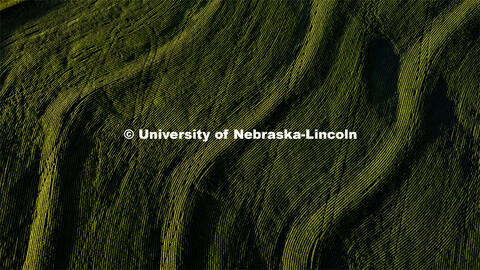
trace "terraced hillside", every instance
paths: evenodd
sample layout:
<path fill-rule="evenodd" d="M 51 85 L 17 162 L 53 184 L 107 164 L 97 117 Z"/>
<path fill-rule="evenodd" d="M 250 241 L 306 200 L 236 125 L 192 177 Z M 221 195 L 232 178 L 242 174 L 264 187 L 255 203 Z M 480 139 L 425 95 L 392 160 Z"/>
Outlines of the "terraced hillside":
<path fill-rule="evenodd" d="M 32 1 L 0 0 L 0 269 L 86 268 L 233 269 L 376 268 L 385 269 L 480 268 L 480 2 L 476 0 L 411 0 L 407 1 L 285 0 L 242 1 L 234 0 L 58 0 Z M 359 134 L 356 140 L 159 140 L 124 139 L 125 129 L 175 131 L 240 129 L 273 131 L 314 129 L 332 131 L 354 130 Z"/>

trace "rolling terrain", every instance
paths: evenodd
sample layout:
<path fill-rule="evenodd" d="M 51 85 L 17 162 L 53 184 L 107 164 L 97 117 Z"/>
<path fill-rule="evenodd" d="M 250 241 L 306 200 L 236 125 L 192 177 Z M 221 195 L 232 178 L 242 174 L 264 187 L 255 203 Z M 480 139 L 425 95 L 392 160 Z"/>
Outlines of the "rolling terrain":
<path fill-rule="evenodd" d="M 480 4 L 478 0 L 343 1 L 335 0 L 196 1 L 192 0 L 60 0 L 32 1 L 0 0 L 0 269 L 88 268 L 233 269 L 378 268 L 382 269 L 439 268 L 479 269 L 480 265 Z M 314 129 L 358 132 L 358 140 L 156 140 L 124 139 L 124 129 L 144 129 L 169 131 L 254 129 L 273 131 Z"/>

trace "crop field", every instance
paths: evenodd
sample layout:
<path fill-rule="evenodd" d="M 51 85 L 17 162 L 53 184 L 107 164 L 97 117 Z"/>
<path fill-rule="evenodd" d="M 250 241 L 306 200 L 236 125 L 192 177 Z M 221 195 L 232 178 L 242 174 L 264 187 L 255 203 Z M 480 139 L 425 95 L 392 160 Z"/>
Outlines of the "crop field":
<path fill-rule="evenodd" d="M 0 269 L 132 269 L 334 269 L 480 269 L 480 0 L 49 0 L 0 0 Z M 195 130 L 216 131 L 241 129 L 280 132 L 313 130 L 332 131 L 355 131 L 358 137 L 350 140 L 232 139 L 141 139 L 137 130 L 185 132 Z M 134 130 L 134 139 L 126 138 L 126 129 Z"/>

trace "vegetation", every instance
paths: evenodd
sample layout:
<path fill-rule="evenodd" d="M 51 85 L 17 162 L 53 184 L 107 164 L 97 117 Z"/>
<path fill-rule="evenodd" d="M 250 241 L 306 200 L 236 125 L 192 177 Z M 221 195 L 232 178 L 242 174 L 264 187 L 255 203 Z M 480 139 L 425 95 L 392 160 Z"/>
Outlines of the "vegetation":
<path fill-rule="evenodd" d="M 281 0 L 250 1 L 136 0 L 62 0 L 34 1 L 0 0 L 0 268 L 57 268 L 224 268 L 380 268 L 385 269 L 432 268 L 480 268 L 480 85 L 480 4 L 474 0 L 403 1 Z M 124 139 L 124 129 L 141 129 L 173 131 L 241 129 L 274 131 L 311 129 L 358 132 L 357 140 L 156 140 Z"/>

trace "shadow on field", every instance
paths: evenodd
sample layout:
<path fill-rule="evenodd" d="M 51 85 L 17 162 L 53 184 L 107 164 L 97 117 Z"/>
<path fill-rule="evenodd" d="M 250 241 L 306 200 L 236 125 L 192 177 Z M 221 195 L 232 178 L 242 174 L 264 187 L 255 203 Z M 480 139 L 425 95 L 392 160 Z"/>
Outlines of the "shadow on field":
<path fill-rule="evenodd" d="M 46 13 L 51 9 L 56 6 L 60 5 L 60 1 L 26 1 L 0 11 L 0 41 L 4 42 L 3 41 L 7 38 L 17 29 L 21 26 L 40 17 Z"/>
<path fill-rule="evenodd" d="M 7 46 L 14 41 L 8 41 L 8 38 L 19 28 L 23 25 L 39 18 L 61 2 L 56 1 L 25 1 L 0 11 L 0 63 L 5 62 L 4 55 L 5 55 Z M 0 87 L 2 86 L 6 76 L 6 72 L 1 71 L 0 74 Z"/>
<path fill-rule="evenodd" d="M 394 123 L 397 104 L 397 85 L 400 62 L 399 58 L 395 53 L 393 44 L 387 39 L 383 37 L 380 37 L 373 40 L 367 51 L 365 66 L 365 73 L 368 90 L 367 100 L 375 109 L 381 118 L 384 118 L 390 124 Z"/>

